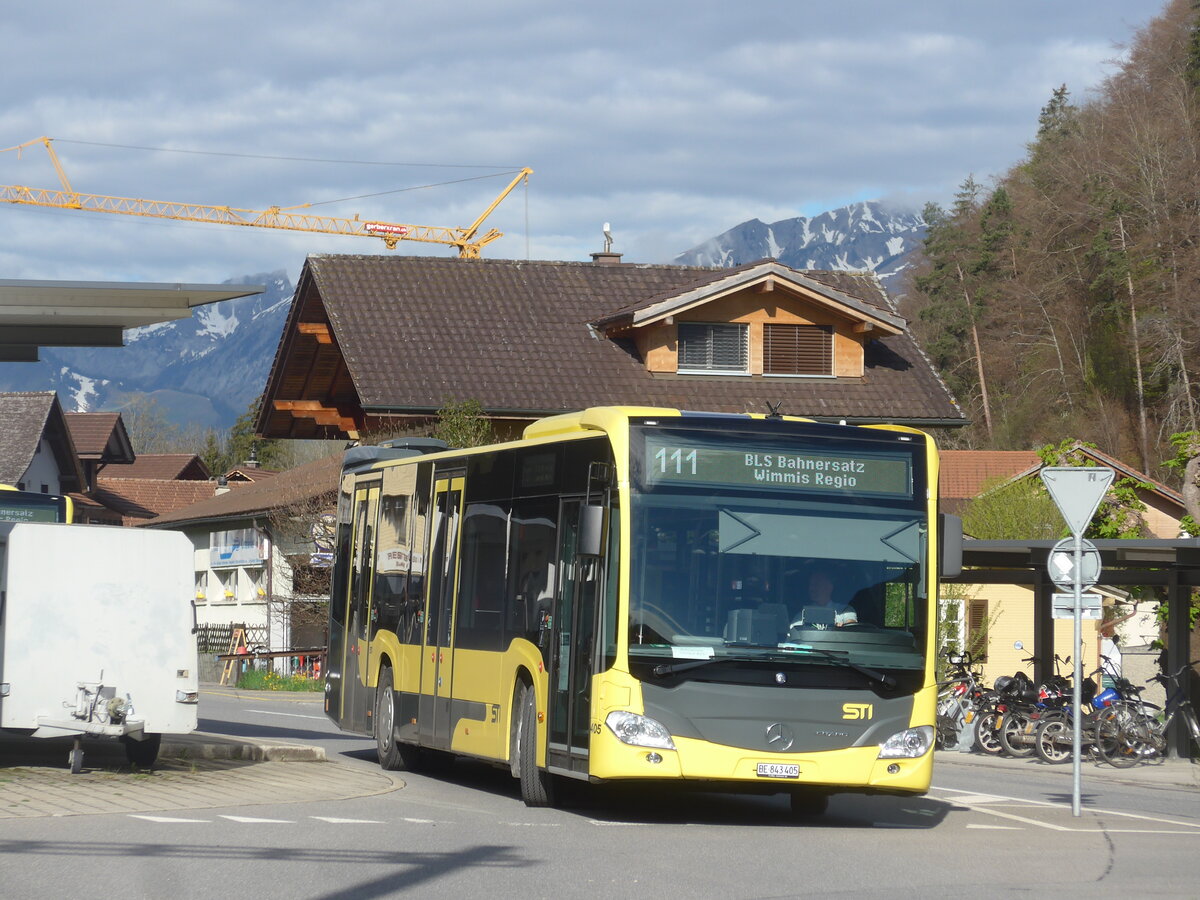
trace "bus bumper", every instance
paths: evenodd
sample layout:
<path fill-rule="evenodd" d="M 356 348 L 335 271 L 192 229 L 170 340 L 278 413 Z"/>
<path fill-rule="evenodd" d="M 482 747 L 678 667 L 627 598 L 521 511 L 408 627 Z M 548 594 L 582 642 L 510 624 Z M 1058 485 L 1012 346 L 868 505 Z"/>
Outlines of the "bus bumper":
<path fill-rule="evenodd" d="M 921 757 L 880 759 L 878 745 L 810 753 L 762 753 L 685 738 L 674 738 L 675 750 L 626 745 L 605 729 L 593 737 L 590 759 L 590 775 L 598 780 L 646 780 L 720 783 L 724 786 L 741 785 L 748 789 L 784 792 L 797 787 L 826 787 L 837 790 L 919 794 L 927 791 L 931 782 L 933 755 L 932 748 Z"/>

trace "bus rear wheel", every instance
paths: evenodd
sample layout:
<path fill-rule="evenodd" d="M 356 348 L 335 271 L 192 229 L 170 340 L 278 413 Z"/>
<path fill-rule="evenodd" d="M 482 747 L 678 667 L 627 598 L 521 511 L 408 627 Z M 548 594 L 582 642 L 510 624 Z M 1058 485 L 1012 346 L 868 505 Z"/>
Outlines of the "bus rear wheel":
<path fill-rule="evenodd" d="M 518 767 L 522 798 L 527 807 L 548 807 L 554 805 L 554 792 L 553 775 L 537 766 L 537 712 L 535 691 L 532 686 L 526 686 L 522 694 L 520 704 L 520 722 L 517 734 Z"/>
<path fill-rule="evenodd" d="M 398 741 L 395 713 L 395 697 L 393 673 L 391 667 L 385 667 L 380 671 L 376 694 L 376 704 L 373 718 L 379 764 L 384 770 L 402 770 L 415 768 L 419 761 L 420 749 Z"/>

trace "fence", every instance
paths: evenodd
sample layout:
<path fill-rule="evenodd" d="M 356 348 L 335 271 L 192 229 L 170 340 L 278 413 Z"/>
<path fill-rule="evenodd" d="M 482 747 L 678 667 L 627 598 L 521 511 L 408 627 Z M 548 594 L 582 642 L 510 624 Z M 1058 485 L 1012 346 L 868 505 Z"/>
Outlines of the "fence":
<path fill-rule="evenodd" d="M 245 632 L 247 647 L 267 647 L 269 638 L 267 626 L 250 626 L 227 624 L 206 624 L 199 626 L 196 634 L 198 653 L 198 676 L 200 681 L 206 683 L 219 683 L 224 664 L 217 656 L 229 652 L 234 630 L 240 628 Z"/>

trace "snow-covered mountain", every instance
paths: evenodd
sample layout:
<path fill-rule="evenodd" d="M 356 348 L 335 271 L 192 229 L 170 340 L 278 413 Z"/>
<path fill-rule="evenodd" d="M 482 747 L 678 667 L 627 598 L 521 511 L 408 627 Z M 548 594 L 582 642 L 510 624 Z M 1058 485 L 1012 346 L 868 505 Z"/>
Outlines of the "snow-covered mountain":
<path fill-rule="evenodd" d="M 291 303 L 293 288 L 284 271 L 230 279 L 226 285 L 267 285 L 263 294 L 197 307 L 189 318 L 127 331 L 123 348 L 42 348 L 39 363 L 0 363 L 0 391 L 56 391 L 65 411 L 119 410 L 135 397 L 150 396 L 169 420 L 182 426 L 196 425 L 226 430 L 263 391 Z"/>
<path fill-rule="evenodd" d="M 745 222 L 678 256 L 674 262 L 686 265 L 713 266 L 735 266 L 770 257 L 796 269 L 869 270 L 876 273 L 891 294 L 899 290 L 898 274 L 912 263 L 912 254 L 921 247 L 927 226 L 919 213 L 895 210 L 877 202 L 862 202 L 827 212 L 811 218 L 798 217 L 767 224 L 756 219 Z"/>

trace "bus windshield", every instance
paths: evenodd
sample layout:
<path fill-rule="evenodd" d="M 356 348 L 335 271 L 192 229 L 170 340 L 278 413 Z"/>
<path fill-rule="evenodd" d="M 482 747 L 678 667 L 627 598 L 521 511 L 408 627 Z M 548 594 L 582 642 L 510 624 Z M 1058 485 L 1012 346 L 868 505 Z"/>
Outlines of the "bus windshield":
<path fill-rule="evenodd" d="M 928 543 L 922 443 L 901 444 L 892 432 L 877 440 L 858 436 L 831 443 L 820 432 L 833 426 L 810 426 L 789 434 L 689 432 L 685 429 L 641 429 L 632 443 L 632 554 L 629 631 L 630 662 L 657 663 L 725 658 L 827 664 L 840 662 L 883 669 L 918 670 L 923 667 Z"/>

